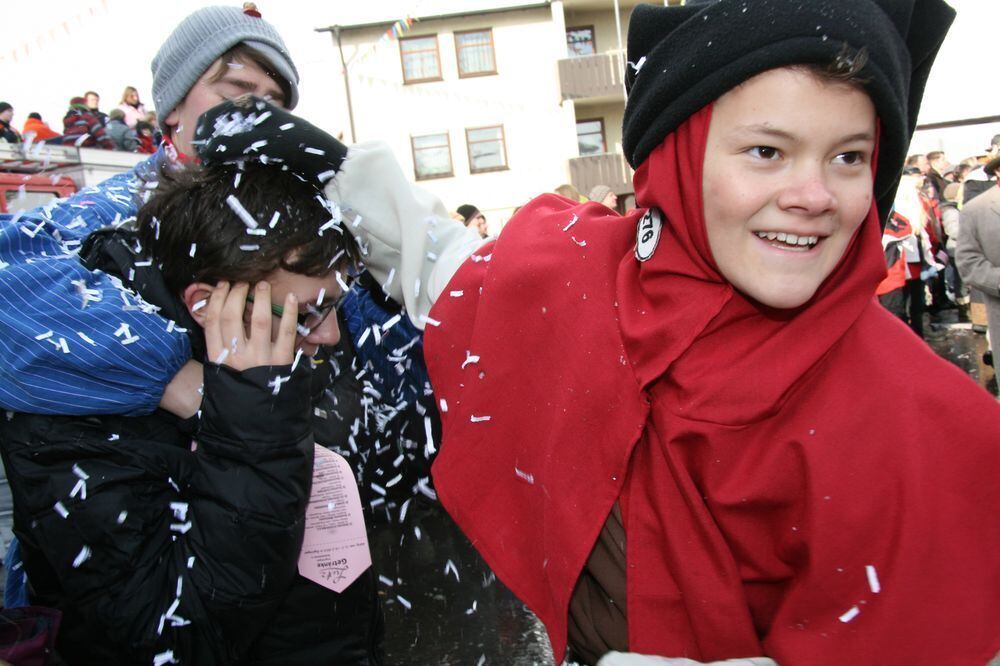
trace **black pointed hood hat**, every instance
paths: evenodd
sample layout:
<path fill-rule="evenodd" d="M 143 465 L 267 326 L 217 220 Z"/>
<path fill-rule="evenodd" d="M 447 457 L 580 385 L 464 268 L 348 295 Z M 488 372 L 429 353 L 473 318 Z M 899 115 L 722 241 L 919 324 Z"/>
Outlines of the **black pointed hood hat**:
<path fill-rule="evenodd" d="M 694 0 L 683 6 L 637 5 L 630 19 L 626 73 L 627 100 L 623 131 L 623 149 L 630 164 L 636 169 L 662 140 L 692 114 L 742 82 L 766 70 L 789 65 L 833 62 L 839 57 L 853 57 L 862 46 L 867 52 L 867 61 L 859 74 L 882 122 L 875 192 L 883 222 L 889 214 L 902 166 L 914 130 L 926 80 L 935 57 L 956 13 L 942 0 Z"/>

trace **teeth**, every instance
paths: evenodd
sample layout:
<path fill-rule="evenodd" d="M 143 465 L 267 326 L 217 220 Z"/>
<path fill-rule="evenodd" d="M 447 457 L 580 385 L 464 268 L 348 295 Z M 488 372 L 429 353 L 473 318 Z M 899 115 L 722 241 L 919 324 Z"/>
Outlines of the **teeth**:
<path fill-rule="evenodd" d="M 811 246 L 818 243 L 819 236 L 797 236 L 799 235 L 783 232 L 772 232 L 759 231 L 754 233 L 760 238 L 767 240 L 776 240 L 790 245 L 801 246 Z"/>

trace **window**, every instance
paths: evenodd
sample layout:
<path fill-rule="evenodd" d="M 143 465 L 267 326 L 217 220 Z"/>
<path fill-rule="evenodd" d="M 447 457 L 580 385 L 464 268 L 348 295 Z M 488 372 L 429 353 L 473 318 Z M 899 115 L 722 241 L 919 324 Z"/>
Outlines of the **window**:
<path fill-rule="evenodd" d="M 453 176 L 453 169 L 451 156 L 450 139 L 448 133 L 435 134 L 418 136 L 412 136 L 411 141 L 414 163 L 415 176 L 417 180 L 446 177 Z"/>
<path fill-rule="evenodd" d="M 496 69 L 492 30 L 486 30 L 455 32 L 456 53 L 460 78 L 496 74 Z"/>
<path fill-rule="evenodd" d="M 441 80 L 441 71 L 438 44 L 436 35 L 429 36 L 401 38 L 399 41 L 404 83 L 411 83 Z"/>
<path fill-rule="evenodd" d="M 596 51 L 593 26 L 583 26 L 585 27 L 567 28 L 566 32 L 568 51 L 570 56 L 579 56 L 594 55 Z"/>
<path fill-rule="evenodd" d="M 486 127 L 467 129 L 466 134 L 469 155 L 470 173 L 477 173 L 507 169 L 507 160 L 503 127 L 499 126 Z"/>
<path fill-rule="evenodd" d="M 592 120 L 579 120 L 576 125 L 577 130 L 579 154 L 581 156 L 593 155 L 606 152 L 603 122 L 602 118 Z"/>

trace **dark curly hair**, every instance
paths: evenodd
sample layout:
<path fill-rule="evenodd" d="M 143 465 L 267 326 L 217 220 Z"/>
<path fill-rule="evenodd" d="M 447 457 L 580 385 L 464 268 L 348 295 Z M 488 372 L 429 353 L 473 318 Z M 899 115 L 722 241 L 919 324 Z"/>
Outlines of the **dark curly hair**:
<path fill-rule="evenodd" d="M 194 282 L 215 283 L 222 280 L 256 283 L 279 268 L 302 275 L 323 276 L 353 264 L 359 257 L 356 241 L 338 224 L 331 224 L 334 209 L 317 188 L 279 166 L 248 163 L 240 165 L 170 167 L 163 169 L 149 199 L 138 211 L 137 225 L 141 251 L 160 267 L 167 287 L 177 295 Z"/>

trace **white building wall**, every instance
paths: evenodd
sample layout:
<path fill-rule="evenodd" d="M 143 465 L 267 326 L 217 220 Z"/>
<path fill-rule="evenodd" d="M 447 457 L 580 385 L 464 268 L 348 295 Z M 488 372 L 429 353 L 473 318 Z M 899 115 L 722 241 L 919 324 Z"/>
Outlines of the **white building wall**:
<path fill-rule="evenodd" d="M 409 179 L 415 180 L 410 136 L 449 132 L 454 177 L 421 180 L 418 184 L 437 194 L 451 211 L 464 202 L 475 205 L 486 214 L 491 232 L 497 232 L 515 207 L 569 180 L 568 159 L 576 155 L 575 122 L 571 103 L 560 104 L 557 60 L 565 55 L 565 36 L 546 8 L 417 22 L 406 36 L 437 35 L 443 81 L 403 84 L 398 41 L 383 41 L 373 50 L 385 28 L 349 31 L 342 34 L 346 59 L 356 58 L 349 68 L 357 140 L 379 139 L 388 141 Z M 460 79 L 457 70 L 454 31 L 492 28 L 498 75 Z M 500 124 L 504 129 L 509 170 L 471 175 L 465 129 Z M 340 125 L 347 129 L 346 102 L 342 106 Z M 334 84 L 342 91 L 343 79 L 338 75 Z"/>

